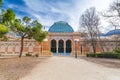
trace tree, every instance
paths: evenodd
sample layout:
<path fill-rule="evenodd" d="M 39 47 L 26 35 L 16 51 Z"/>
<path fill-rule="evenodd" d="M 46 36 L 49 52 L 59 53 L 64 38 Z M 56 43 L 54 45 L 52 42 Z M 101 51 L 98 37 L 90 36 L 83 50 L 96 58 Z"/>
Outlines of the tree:
<path fill-rule="evenodd" d="M 2 17 L 2 23 L 9 27 L 10 24 L 11 26 L 11 22 L 15 19 L 15 14 L 12 9 L 8 8 L 10 9 L 7 9 L 7 10 L 3 12 Z"/>
<path fill-rule="evenodd" d="M 19 57 L 23 56 L 22 55 L 24 44 L 25 43 L 23 43 L 25 38 L 30 39 L 32 38 L 39 42 L 42 42 L 45 37 L 46 37 L 47 33 L 48 32 L 42 31 L 42 25 L 37 21 L 32 21 L 31 23 L 31 19 L 29 17 L 25 16 L 25 18 L 24 16 L 22 20 L 20 19 L 14 19 L 16 20 L 12 23 L 11 30 L 17 34 L 19 34 L 21 38 L 21 46 L 20 53 Z"/>
<path fill-rule="evenodd" d="M 12 9 L 7 9 L 6 11 L 2 10 L 2 12 L 0 16 L 0 39 L 6 38 L 6 36 L 5 35 L 9 32 L 11 23 L 14 19 L 15 17 L 15 15 Z"/>
<path fill-rule="evenodd" d="M 2 5 L 3 0 L 0 0 L 0 8 Z"/>
<path fill-rule="evenodd" d="M 2 9 L 2 4 L 3 0 L 0 0 L 0 11 L 1 9 L 0 18 L 0 39 L 5 38 L 5 34 L 9 32 L 9 26 L 11 21 L 14 20 L 15 16 L 15 15 L 12 9 L 7 9 L 6 11 Z M 9 24 L 8 25 L 8 23 L 9 23 Z"/>
<path fill-rule="evenodd" d="M 90 7 L 92 8 L 87 9 L 84 14 L 83 13 L 80 19 L 80 22 L 81 26 L 85 29 L 87 34 L 88 34 L 87 37 L 90 42 L 93 49 L 94 55 L 96 53 L 97 39 L 98 33 L 99 27 L 98 29 L 99 23 L 99 18 L 96 12 L 96 9 L 94 7 Z"/>
<path fill-rule="evenodd" d="M 114 28 L 116 31 L 119 27 L 120 29 L 120 0 L 115 0 L 110 6 L 109 10 L 107 11 L 102 13 L 103 17 L 105 17 L 112 27 L 114 27 Z M 118 47 L 118 42 L 120 38 L 118 37 L 120 36 L 114 35 L 114 41 L 115 45 L 114 49 Z M 116 34 L 115 32 L 114 34 Z"/>

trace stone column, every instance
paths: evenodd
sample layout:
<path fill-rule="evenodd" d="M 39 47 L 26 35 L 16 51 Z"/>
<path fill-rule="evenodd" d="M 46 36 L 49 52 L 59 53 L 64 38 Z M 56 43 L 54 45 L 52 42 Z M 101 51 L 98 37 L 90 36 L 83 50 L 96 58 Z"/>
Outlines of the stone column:
<path fill-rule="evenodd" d="M 72 55 L 75 55 L 75 43 L 73 39 L 71 45 L 72 51 Z"/>
<path fill-rule="evenodd" d="M 64 39 L 64 53 L 66 53 L 66 41 Z"/>
<path fill-rule="evenodd" d="M 56 52 L 58 55 L 58 49 L 59 45 L 58 40 L 56 40 Z"/>

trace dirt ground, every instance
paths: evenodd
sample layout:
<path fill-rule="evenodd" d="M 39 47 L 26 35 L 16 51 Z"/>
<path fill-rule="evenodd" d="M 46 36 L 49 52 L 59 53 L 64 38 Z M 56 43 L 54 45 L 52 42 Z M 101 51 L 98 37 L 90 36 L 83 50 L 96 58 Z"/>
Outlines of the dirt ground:
<path fill-rule="evenodd" d="M 62 63 L 66 62 L 63 67 L 64 68 L 68 66 L 66 63 L 71 63 L 71 64 L 71 66 L 76 63 L 76 59 L 75 62 L 72 63 L 70 62 L 74 61 L 74 57 L 72 57 L 72 60 L 70 57 L 66 58 L 62 57 L 64 58 L 58 57 L 48 58 L 44 57 L 40 58 L 39 56 L 39 58 L 33 57 L 23 57 L 21 58 L 16 57 L 12 58 L 0 58 L 0 80 L 19 80 L 21 78 L 27 76 L 25 75 L 29 75 L 30 72 L 31 74 L 31 72 L 36 66 L 40 64 L 39 68 L 41 67 L 42 69 L 42 66 L 44 63 L 48 65 L 45 67 L 50 66 L 49 63 L 54 63 L 51 65 L 56 64 L 55 66 L 61 66 L 61 64 L 63 65 Z M 109 68 L 116 69 L 120 69 L 120 60 L 114 59 L 94 58 L 88 58 L 84 56 L 80 57 L 78 58 L 78 59 L 77 59 L 80 65 L 77 67 L 81 67 L 80 66 L 85 64 L 83 60 L 85 60 L 91 63 L 91 62 L 97 64 L 98 64 L 104 67 Z M 57 71 L 57 67 L 56 69 L 55 73 Z M 82 60 L 83 63 L 81 63 Z M 61 69 L 63 68 L 61 67 L 60 67 Z M 39 74 L 41 72 L 40 70 Z M 80 58 L 80 62 L 79 59 L 79 58 Z M 54 66 L 53 69 L 55 68 Z M 57 61 L 58 59 L 58 63 Z M 48 74 L 47 72 L 46 74 Z M 60 65 L 57 65 L 58 64 Z"/>
<path fill-rule="evenodd" d="M 102 58 L 96 58 L 88 57 L 90 58 L 83 56 L 82 56 L 78 58 L 86 60 L 90 62 L 91 62 L 102 65 L 103 66 L 110 68 L 116 68 L 120 69 L 120 59 L 116 59 Z"/>
<path fill-rule="evenodd" d="M 0 80 L 17 80 L 21 77 L 23 77 L 29 73 L 32 69 L 32 68 L 36 66 L 36 64 L 40 63 L 42 60 L 47 59 L 45 58 L 44 58 L 40 59 L 42 58 L 30 57 L 23 57 L 21 58 L 16 57 L 12 58 L 4 58 L 0 59 Z"/>
<path fill-rule="evenodd" d="M 120 69 L 106 67 L 92 62 L 88 61 L 85 60 L 80 58 L 81 59 L 76 59 L 72 57 L 56 56 L 54 56 L 50 58 L 44 61 L 43 61 L 35 66 L 29 74 L 24 77 L 20 78 L 20 80 L 120 80 Z"/>

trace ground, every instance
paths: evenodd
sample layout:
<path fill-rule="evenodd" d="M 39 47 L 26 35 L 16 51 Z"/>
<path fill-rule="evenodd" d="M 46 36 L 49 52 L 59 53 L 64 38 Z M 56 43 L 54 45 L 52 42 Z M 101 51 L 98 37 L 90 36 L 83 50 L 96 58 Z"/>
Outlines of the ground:
<path fill-rule="evenodd" d="M 88 57 L 90 58 L 83 56 L 80 57 L 80 58 L 94 63 L 102 65 L 109 68 L 120 68 L 120 59 L 115 59 L 101 58 L 96 58 Z"/>
<path fill-rule="evenodd" d="M 24 57 L 20 58 L 16 57 L 12 58 L 14 57 L 11 58 L 10 56 L 10 58 L 4 57 L 1 58 L 0 56 L 0 80 L 17 80 L 21 77 L 23 77 L 30 72 L 33 67 L 35 67 L 35 65 L 39 63 L 46 58 L 42 59 L 44 58 L 41 59 L 40 57 L 39 59 L 34 57 Z"/>
<path fill-rule="evenodd" d="M 120 69 L 117 69 L 107 68 L 98 64 L 92 63 L 79 58 L 80 59 L 77 59 L 69 57 L 52 57 L 44 61 L 39 64 L 37 64 L 37 65 L 31 72 L 31 73 L 24 77 L 19 80 L 120 80 Z"/>
<path fill-rule="evenodd" d="M 58 56 L 60 57 L 55 56 L 54 57 L 42 58 L 25 57 L 21 59 L 16 58 L 10 59 L 0 59 L 0 80 L 120 80 L 120 60 L 107 59 L 103 59 L 91 58 L 81 57 L 77 59 L 73 58 L 75 57 L 70 57 Z"/>

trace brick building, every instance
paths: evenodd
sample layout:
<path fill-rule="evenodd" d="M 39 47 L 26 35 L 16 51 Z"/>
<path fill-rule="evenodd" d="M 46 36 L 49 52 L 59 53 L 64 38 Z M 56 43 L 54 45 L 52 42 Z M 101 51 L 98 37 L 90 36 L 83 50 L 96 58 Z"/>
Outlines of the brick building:
<path fill-rule="evenodd" d="M 24 54 L 28 53 L 35 54 L 39 54 L 40 56 L 44 56 L 61 55 L 71 55 L 71 56 L 75 55 L 76 52 L 79 55 L 86 54 L 90 52 L 93 52 L 92 49 L 91 45 L 85 41 L 85 40 L 81 35 L 79 32 L 74 32 L 74 31 L 71 26 L 68 23 L 61 21 L 57 22 L 56 22 L 49 28 L 47 38 L 46 36 L 46 40 L 45 38 L 44 41 L 40 44 L 34 40 L 24 40 L 24 48 L 23 52 Z M 0 54 L 19 54 L 20 50 L 20 42 L 21 41 L 13 39 L 15 40 L 10 40 L 6 42 L 0 42 Z M 113 49 L 108 46 L 110 45 L 114 46 L 114 43 L 109 41 L 109 40 L 106 39 L 107 45 L 107 46 L 103 48 L 107 51 L 105 52 L 109 51 L 113 51 L 111 50 Z M 100 43 L 98 41 L 97 49 L 96 47 L 97 51 L 97 52 L 101 52 L 102 50 Z M 106 38 L 105 35 L 101 35 L 105 38 L 102 39 L 105 41 L 104 39 Z"/>

